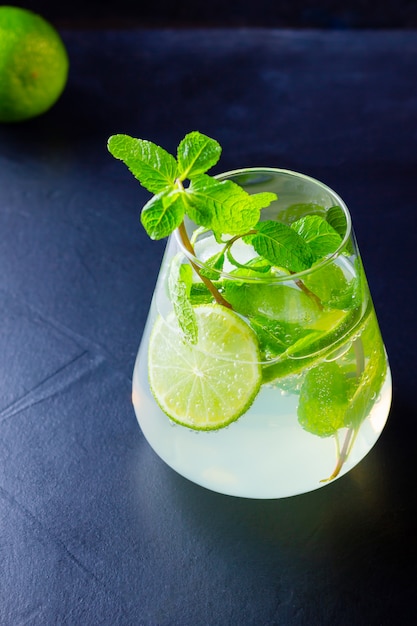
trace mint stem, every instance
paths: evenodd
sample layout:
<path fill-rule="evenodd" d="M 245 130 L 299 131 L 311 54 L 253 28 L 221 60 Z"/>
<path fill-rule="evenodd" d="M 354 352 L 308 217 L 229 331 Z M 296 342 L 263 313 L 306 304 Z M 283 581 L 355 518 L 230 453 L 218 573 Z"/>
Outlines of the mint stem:
<path fill-rule="evenodd" d="M 355 351 L 356 367 L 356 375 L 358 379 L 361 376 L 365 368 L 365 360 L 363 344 L 361 339 L 357 338 L 353 343 L 354 353 Z"/>
<path fill-rule="evenodd" d="M 339 454 L 336 466 L 332 474 L 327 478 L 320 481 L 321 482 L 328 482 L 336 478 L 339 474 L 344 464 L 348 457 L 350 451 L 349 446 L 352 437 L 354 433 L 355 429 L 350 428 L 347 432 L 342 448 Z"/>
<path fill-rule="evenodd" d="M 350 454 L 358 432 L 358 428 L 350 427 L 346 434 L 342 449 L 338 455 L 338 458 L 336 466 L 330 477 L 321 481 L 322 482 L 327 482 L 332 480 L 338 476 L 345 462 Z M 363 344 L 361 338 L 357 338 L 353 343 L 356 362 L 356 375 L 358 380 L 363 373 L 365 366 L 365 361 Z"/>
<path fill-rule="evenodd" d="M 206 277 L 201 273 L 199 266 L 190 259 L 190 263 L 193 268 L 199 277 L 213 296 L 217 303 L 230 309 L 233 309 L 229 302 L 226 301 L 212 282 Z M 184 222 L 182 222 L 178 228 L 178 231 L 182 242 L 187 251 L 194 257 L 196 256 L 194 249 L 187 234 Z"/>
<path fill-rule="evenodd" d="M 310 298 L 311 298 L 322 311 L 323 307 L 323 306 L 321 301 L 317 295 L 315 294 L 309 289 L 306 286 L 301 280 L 296 280 L 295 282 L 298 287 Z"/>

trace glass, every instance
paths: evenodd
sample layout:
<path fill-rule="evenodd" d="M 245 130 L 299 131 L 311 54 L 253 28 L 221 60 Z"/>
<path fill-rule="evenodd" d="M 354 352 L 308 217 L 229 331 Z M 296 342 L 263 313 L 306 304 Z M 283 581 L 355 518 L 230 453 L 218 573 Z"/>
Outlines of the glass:
<path fill-rule="evenodd" d="M 170 467 L 193 482 L 220 493 L 249 498 L 281 498 L 314 490 L 332 482 L 355 466 L 375 444 L 387 420 L 391 402 L 391 377 L 386 355 L 347 208 L 340 197 L 321 182 L 296 172 L 267 168 L 255 168 L 229 172 L 216 177 L 222 180 L 231 179 L 251 194 L 266 191 L 277 193 L 278 199 L 261 212 L 262 220 L 274 220 L 291 225 L 308 215 L 317 216 L 339 234 L 340 243 L 335 251 L 302 272 L 294 273 L 278 268 L 256 268 L 253 248 L 241 238 L 229 247 L 231 263 L 218 272 L 209 261 L 221 247 L 212 234 L 187 222 L 186 231 L 193 244 L 192 252 L 177 231 L 169 238 L 136 362 L 133 377 L 133 404 L 142 432 L 153 449 Z M 226 309 L 220 304 L 207 304 L 214 297 L 207 287 L 206 277 L 239 317 L 238 329 L 245 328 L 239 345 L 252 347 L 257 342 L 256 365 L 262 377 L 260 386 L 247 401 L 248 406 L 241 416 L 224 427 L 208 431 L 181 425 L 169 418 L 159 405 L 150 389 L 150 384 L 161 387 L 171 403 L 175 393 L 172 377 L 176 364 L 169 351 L 161 376 L 156 379 L 148 360 L 168 334 L 172 353 L 183 349 L 185 339 L 173 322 L 173 299 L 169 283 L 175 263 L 177 267 L 188 266 L 197 306 L 204 307 L 209 318 Z M 236 405 L 241 394 L 251 394 L 253 357 L 245 356 L 236 362 L 227 352 L 218 388 L 212 390 L 227 407 Z M 211 343 L 201 339 L 186 348 L 203 365 L 198 375 L 204 378 L 213 358 L 218 362 L 223 358 L 218 344 L 211 355 Z M 212 326 L 220 329 L 223 319 L 212 317 Z M 190 387 L 189 403 L 195 391 Z M 151 353 L 148 345 L 154 336 Z M 226 313 L 226 331 L 230 320 Z"/>

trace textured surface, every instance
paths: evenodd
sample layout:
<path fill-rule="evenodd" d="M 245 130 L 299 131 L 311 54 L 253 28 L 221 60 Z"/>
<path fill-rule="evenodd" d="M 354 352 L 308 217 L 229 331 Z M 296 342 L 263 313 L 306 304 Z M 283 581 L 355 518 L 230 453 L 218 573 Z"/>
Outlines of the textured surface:
<path fill-rule="evenodd" d="M 0 127 L 0 624 L 28 624 L 182 626 L 287 625 L 294 626 L 376 625 L 413 624 L 416 550 L 415 474 L 416 406 L 414 393 L 415 311 L 413 260 L 416 240 L 415 179 L 417 160 L 417 33 L 339 33 L 254 30 L 253 31 L 62 32 L 71 60 L 70 82 L 62 98 L 48 114 L 25 124 Z M 148 196 L 105 149 L 108 136 L 119 131 L 151 139 L 172 150 L 186 132 L 195 128 L 218 139 L 225 149 L 218 170 L 254 165 L 292 168 L 321 179 L 339 192 L 350 208 L 393 371 L 394 401 L 390 419 L 380 441 L 357 468 L 324 490 L 284 500 L 254 501 L 218 495 L 193 485 L 167 468 L 144 441 L 131 408 L 131 374 L 164 245 L 147 240 L 137 216 Z"/>

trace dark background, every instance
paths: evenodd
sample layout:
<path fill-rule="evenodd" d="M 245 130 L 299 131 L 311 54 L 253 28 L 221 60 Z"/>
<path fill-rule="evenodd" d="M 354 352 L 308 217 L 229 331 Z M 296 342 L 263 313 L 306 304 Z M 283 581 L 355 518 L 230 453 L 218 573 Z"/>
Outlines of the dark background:
<path fill-rule="evenodd" d="M 107 26 L 116 27 L 191 27 L 205 26 L 300 28 L 315 28 L 346 29 L 359 28 L 370 29 L 404 29 L 417 27 L 417 2 L 413 0 L 386 0 L 382 3 L 371 0 L 346 0 L 342 2 L 331 0 L 320 2 L 313 0 L 296 1 L 292 0 L 159 0 L 123 0 L 102 2 L 98 0 L 63 2 L 45 1 L 35 2 L 9 3 L 19 5 L 40 13 L 55 22 L 57 26 L 67 28 L 85 26 L 90 28 Z"/>
<path fill-rule="evenodd" d="M 19 125 L 0 126 L 0 626 L 415 626 L 417 544 L 415 352 L 416 334 L 415 284 L 417 135 L 417 39 L 415 2 L 278 2 L 215 0 L 192 4 L 145 0 L 109 2 L 22 2 L 59 26 L 71 59 L 69 82 L 61 99 L 47 114 Z M 150 139 L 173 151 L 183 135 L 193 128 L 218 139 L 224 149 L 219 170 L 262 164 L 292 169 L 314 176 L 337 190 L 349 206 L 393 372 L 394 400 L 390 419 L 377 445 L 355 469 L 322 490 L 286 499 L 263 501 L 227 497 L 198 487 L 173 472 L 153 453 L 139 430 L 131 404 L 131 374 L 165 242 L 150 242 L 137 217 L 148 197 L 125 168 L 106 152 L 108 135 L 123 132 Z M 213 26 L 229 26 L 234 29 L 217 31 Z M 198 30 L 175 30 L 193 24 Z"/>

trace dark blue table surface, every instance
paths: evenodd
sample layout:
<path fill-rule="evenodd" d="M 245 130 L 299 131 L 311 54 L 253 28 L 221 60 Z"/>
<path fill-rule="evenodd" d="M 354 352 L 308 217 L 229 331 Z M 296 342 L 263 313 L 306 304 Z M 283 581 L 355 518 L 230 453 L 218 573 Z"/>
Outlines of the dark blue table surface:
<path fill-rule="evenodd" d="M 286 626 L 402 625 L 415 624 L 416 536 L 416 407 L 415 394 L 416 304 L 415 291 L 417 144 L 417 32 L 349 32 L 202 29 L 178 31 L 63 31 L 72 65 L 67 88 L 57 105 L 45 115 L 26 123 L 0 127 L 0 624 L 9 625 Z M 216 171 L 258 165 L 295 169 L 323 180 L 345 199 L 351 213 L 393 371 L 394 401 L 389 421 L 378 443 L 359 466 L 327 488 L 289 499 L 261 501 L 221 496 L 190 483 L 163 464 L 143 439 L 131 406 L 131 373 L 165 243 L 150 242 L 139 224 L 139 210 L 149 196 L 105 149 L 108 136 L 121 132 L 152 140 L 173 151 L 185 132 L 196 129 L 218 139 L 225 150 Z"/>

